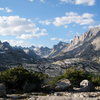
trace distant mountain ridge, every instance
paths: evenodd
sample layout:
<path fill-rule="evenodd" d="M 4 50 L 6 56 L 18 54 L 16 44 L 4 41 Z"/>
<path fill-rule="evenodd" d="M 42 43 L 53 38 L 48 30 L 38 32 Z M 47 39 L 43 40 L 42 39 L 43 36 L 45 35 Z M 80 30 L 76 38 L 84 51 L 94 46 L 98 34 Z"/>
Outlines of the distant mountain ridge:
<path fill-rule="evenodd" d="M 67 47 L 68 43 L 62 42 L 61 41 L 56 45 L 54 45 L 51 52 L 48 56 L 48 58 L 53 58 L 57 55 L 64 49 Z"/>
<path fill-rule="evenodd" d="M 38 59 L 40 58 L 32 51 L 28 50 L 27 51 L 26 53 L 25 50 L 26 49 L 24 49 L 20 47 L 21 48 L 17 47 L 15 47 L 9 46 L 11 45 L 7 42 L 1 42 L 0 40 L 0 66 L 8 65 L 8 66 L 12 64 L 13 65 L 14 64 L 15 65 L 25 63 L 33 63 Z"/>
<path fill-rule="evenodd" d="M 47 47 L 38 47 L 32 46 L 28 49 L 34 50 L 33 51 L 42 58 L 47 58 L 50 53 L 51 53 L 52 49 Z"/>
<path fill-rule="evenodd" d="M 89 31 L 84 34 L 80 36 L 75 37 L 71 42 L 72 43 L 70 43 L 66 46 L 67 47 L 63 49 L 59 54 L 55 55 L 56 59 L 58 56 L 58 58 L 62 57 L 60 58 L 74 58 L 79 57 L 88 58 L 90 59 L 94 57 L 100 57 L 100 44 L 99 46 L 100 42 L 100 27 L 95 27 L 97 28 L 93 28 L 89 30 Z"/>
<path fill-rule="evenodd" d="M 92 56 L 93 53 L 96 53 L 93 55 L 97 56 L 100 54 L 96 52 L 100 50 L 100 27 L 95 27 L 97 28 L 93 28 L 89 30 L 89 31 L 84 34 L 80 36 L 75 36 L 75 38 L 70 42 L 72 43 L 66 43 L 61 41 L 57 44 L 52 47 L 54 48 L 42 47 L 37 47 L 33 46 L 25 48 L 23 47 L 15 47 L 9 46 L 11 45 L 7 42 L 3 42 L 3 44 L 0 40 L 0 52 L 3 53 L 3 51 L 7 51 L 12 50 L 10 51 L 14 50 L 12 51 L 16 50 L 20 50 L 24 52 L 24 53 L 30 57 L 34 58 L 34 57 L 38 59 L 41 58 L 62 58 L 60 59 L 64 58 L 62 59 L 67 58 L 82 57 L 87 57 L 88 59 L 87 55 L 89 56 Z M 90 51 L 91 51 L 91 55 L 90 55 Z"/>

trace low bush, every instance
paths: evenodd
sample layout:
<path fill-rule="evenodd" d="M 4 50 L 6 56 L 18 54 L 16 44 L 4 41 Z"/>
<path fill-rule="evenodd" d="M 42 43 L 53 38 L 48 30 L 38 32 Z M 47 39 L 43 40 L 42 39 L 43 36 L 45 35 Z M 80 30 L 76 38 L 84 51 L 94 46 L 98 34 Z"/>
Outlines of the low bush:
<path fill-rule="evenodd" d="M 24 83 L 35 84 L 36 88 L 35 87 L 35 91 L 40 91 L 42 85 L 45 85 L 42 83 L 46 83 L 43 81 L 49 80 L 48 75 L 42 74 L 44 73 L 39 73 L 35 72 L 35 73 L 30 72 L 22 67 L 18 67 L 16 68 L 8 69 L 8 70 L 1 72 L 0 73 L 0 81 L 1 83 L 5 83 L 5 84 L 8 90 L 9 89 L 23 90 L 23 86 L 26 84 Z M 100 76 L 88 73 L 86 71 L 82 70 L 78 70 L 74 68 L 71 68 L 67 69 L 65 73 L 63 75 L 52 78 L 51 80 L 51 77 L 49 82 L 47 81 L 46 85 L 48 85 L 52 88 L 54 88 L 56 85 L 57 81 L 59 81 L 61 79 L 69 79 L 74 87 L 79 87 L 81 81 L 85 79 L 87 79 L 92 82 L 95 86 L 99 86 L 100 84 Z"/>
<path fill-rule="evenodd" d="M 26 82 L 29 83 L 34 83 L 36 85 L 36 89 L 39 89 L 40 88 L 42 83 L 44 80 L 45 79 L 47 78 L 47 75 L 40 73 L 34 73 L 30 72 L 22 67 L 19 67 L 15 68 L 9 69 L 3 72 L 0 72 L 0 82 L 5 83 L 6 87 L 9 89 L 17 89 L 22 90 L 23 86 Z"/>
<path fill-rule="evenodd" d="M 60 76 L 58 76 L 51 79 L 47 84 L 51 86 L 51 88 L 55 88 L 57 81 L 64 78 L 64 76 L 62 75 Z"/>
<path fill-rule="evenodd" d="M 96 75 L 92 74 L 91 76 L 91 80 L 94 85 L 96 86 L 100 86 L 100 75 Z"/>
<path fill-rule="evenodd" d="M 78 70 L 74 68 L 70 68 L 68 69 L 67 69 L 63 76 L 68 79 L 70 80 L 73 85 L 73 86 L 78 87 L 79 87 L 81 81 L 85 79 L 91 80 L 89 79 L 91 79 L 89 75 L 89 73 L 88 73 L 82 69 L 80 70 Z"/>
<path fill-rule="evenodd" d="M 69 79 L 74 87 L 79 87 L 80 86 L 80 82 L 85 79 L 89 80 L 90 81 L 96 86 L 100 85 L 100 76 L 99 76 L 92 74 L 89 73 L 83 70 L 84 69 L 78 70 L 74 68 L 70 68 L 68 69 L 67 69 L 63 75 L 55 77 L 49 82 L 49 86 L 50 84 L 52 87 L 56 87 L 55 86 L 58 80 L 63 79 Z"/>

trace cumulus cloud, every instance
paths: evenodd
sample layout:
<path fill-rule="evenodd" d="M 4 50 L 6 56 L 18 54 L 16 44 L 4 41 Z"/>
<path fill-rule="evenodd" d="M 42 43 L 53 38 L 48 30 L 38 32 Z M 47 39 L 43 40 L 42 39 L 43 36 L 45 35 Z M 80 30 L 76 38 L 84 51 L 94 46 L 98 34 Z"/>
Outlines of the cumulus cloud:
<path fill-rule="evenodd" d="M 93 6 L 95 4 L 95 0 L 75 0 L 75 4 L 79 5 L 84 4 L 89 6 Z"/>
<path fill-rule="evenodd" d="M 17 38 L 24 39 L 36 38 L 40 38 L 39 37 L 48 35 L 47 31 L 45 29 L 41 29 L 41 32 L 37 34 L 22 34 L 22 35 L 17 37 Z"/>
<path fill-rule="evenodd" d="M 63 41 L 63 39 L 62 38 L 58 38 L 54 37 L 50 39 L 54 41 L 56 40 L 59 41 Z"/>
<path fill-rule="evenodd" d="M 94 23 L 93 16 L 94 18 L 94 15 L 89 13 L 84 13 L 81 15 L 77 13 L 73 12 L 68 12 L 64 15 L 66 16 L 58 17 L 55 18 L 51 21 L 47 20 L 40 22 L 43 24 L 47 25 L 52 24 L 56 26 L 62 26 L 67 27 L 65 26 L 69 27 L 66 25 L 70 24 L 74 24 L 85 25 L 89 25 L 93 23 Z"/>
<path fill-rule="evenodd" d="M 51 21 L 47 20 L 43 20 L 45 21 L 39 21 L 40 24 L 46 25 L 50 25 L 51 23 Z"/>
<path fill-rule="evenodd" d="M 77 5 L 84 5 L 93 6 L 95 4 L 95 0 L 60 0 L 60 2 L 65 3 L 69 3 Z"/>
<path fill-rule="evenodd" d="M 11 46 L 17 46 L 28 47 L 33 44 L 29 43 L 31 42 L 27 42 L 22 40 L 2 40 L 2 42 L 9 42 Z"/>
<path fill-rule="evenodd" d="M 55 26 L 59 26 L 73 23 L 77 24 L 84 25 L 90 24 L 94 22 L 93 17 L 94 15 L 93 14 L 85 13 L 81 15 L 77 14 L 79 13 L 70 12 L 68 13 L 66 13 L 66 15 L 62 17 L 57 17 L 55 18 L 53 23 Z"/>
<path fill-rule="evenodd" d="M 41 29 L 34 24 L 30 19 L 24 18 L 17 16 L 0 16 L 0 35 L 3 36 L 17 36 L 15 37 L 22 39 L 20 38 L 24 39 L 28 39 L 32 38 L 37 37 L 48 35 L 48 34 L 46 29 Z"/>
<path fill-rule="evenodd" d="M 29 0 L 30 2 L 34 2 L 34 0 Z"/>
<path fill-rule="evenodd" d="M 13 10 L 9 8 L 5 7 L 7 8 L 0 8 L 0 12 L 1 11 L 8 13 L 14 12 L 13 11 Z"/>
<path fill-rule="evenodd" d="M 45 3 L 45 0 L 37 0 L 43 3 Z M 35 0 L 28 0 L 31 2 L 37 1 Z"/>
<path fill-rule="evenodd" d="M 60 0 L 60 2 L 65 3 L 73 3 L 73 0 Z"/>
<path fill-rule="evenodd" d="M 68 28 L 68 25 L 65 25 L 64 28 Z"/>
<path fill-rule="evenodd" d="M 64 39 L 62 38 L 53 37 L 49 40 L 56 41 L 61 41 L 66 42 L 70 42 L 71 40 Z"/>
<path fill-rule="evenodd" d="M 91 25 L 87 27 L 90 29 L 96 27 L 100 27 L 100 23 L 99 25 Z"/>

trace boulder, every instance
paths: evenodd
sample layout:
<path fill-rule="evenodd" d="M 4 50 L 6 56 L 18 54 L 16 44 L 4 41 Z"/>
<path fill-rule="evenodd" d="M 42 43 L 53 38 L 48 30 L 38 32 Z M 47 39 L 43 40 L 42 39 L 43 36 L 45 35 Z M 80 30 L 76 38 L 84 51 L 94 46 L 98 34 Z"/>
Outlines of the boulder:
<path fill-rule="evenodd" d="M 87 80 L 83 80 L 80 84 L 80 88 L 79 91 L 84 92 L 89 92 L 94 91 L 94 87 L 92 83 L 91 82 Z"/>
<path fill-rule="evenodd" d="M 60 91 L 68 91 L 72 90 L 72 86 L 71 82 L 67 79 L 62 79 L 58 81 L 56 85 L 55 90 Z"/>
<path fill-rule="evenodd" d="M 2 83 L 0 83 L 0 97 L 5 97 L 6 95 L 6 88 L 4 84 Z"/>

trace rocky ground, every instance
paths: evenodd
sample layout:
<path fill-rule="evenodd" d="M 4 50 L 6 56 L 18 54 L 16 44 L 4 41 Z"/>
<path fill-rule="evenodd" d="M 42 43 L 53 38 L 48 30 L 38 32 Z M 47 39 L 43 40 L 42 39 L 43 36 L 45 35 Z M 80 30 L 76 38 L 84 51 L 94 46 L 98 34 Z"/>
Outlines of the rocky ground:
<path fill-rule="evenodd" d="M 24 93 L 16 94 L 10 93 L 12 94 L 6 94 L 5 87 L 2 83 L 0 86 L 1 86 L 0 89 L 1 93 L 0 91 L 1 97 L 5 97 L 4 98 L 0 98 L 0 100 L 100 100 L 100 86 L 95 87 L 95 88 L 92 86 L 88 80 L 83 80 L 80 84 L 84 87 L 80 88 L 75 88 L 74 86 L 73 91 L 69 91 L 68 93 L 67 88 L 71 86 L 69 85 L 71 84 L 69 80 L 67 78 L 66 80 L 62 80 L 58 82 L 63 82 L 67 84 L 67 87 L 64 87 L 65 86 L 63 83 L 63 87 L 63 88 L 62 88 L 62 84 L 61 83 L 56 86 L 60 86 L 59 89 L 61 89 L 61 90 L 58 91 L 61 91 L 62 89 L 65 88 L 67 89 L 63 92 L 54 92 L 48 94 L 41 92 L 36 92 Z M 90 91 L 90 88 L 94 88 L 94 91 L 95 92 L 86 92 L 87 90 Z M 84 91 L 85 88 L 85 93 Z M 79 91 L 80 90 L 82 91 Z"/>
<path fill-rule="evenodd" d="M 45 96 L 39 96 L 35 97 L 33 96 L 27 100 L 100 100 L 100 92 L 89 92 L 79 93 L 75 93 L 61 92 L 63 93 L 59 92 L 58 93 L 54 93 L 56 94 L 49 96 L 51 95 Z"/>
<path fill-rule="evenodd" d="M 53 94 L 48 94 L 48 95 L 40 93 L 39 94 L 35 93 L 27 94 L 8 94 L 6 98 L 0 98 L 0 100 L 100 100 L 100 92 L 56 92 Z"/>

